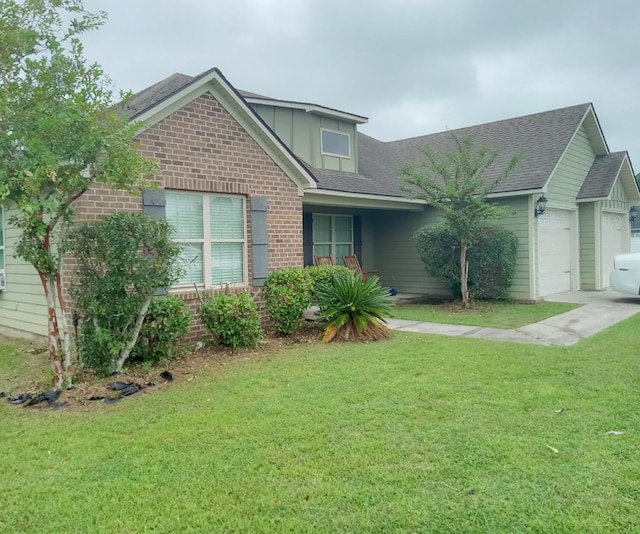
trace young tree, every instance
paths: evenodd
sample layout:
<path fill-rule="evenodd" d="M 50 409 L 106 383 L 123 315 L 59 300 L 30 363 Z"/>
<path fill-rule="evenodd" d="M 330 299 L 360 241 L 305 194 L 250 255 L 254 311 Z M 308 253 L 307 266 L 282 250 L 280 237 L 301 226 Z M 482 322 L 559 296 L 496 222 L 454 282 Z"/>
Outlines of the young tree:
<path fill-rule="evenodd" d="M 482 232 L 488 220 L 506 216 L 509 210 L 488 202 L 487 197 L 512 171 L 517 164 L 519 157 L 513 156 L 502 170 L 491 168 L 498 154 L 496 150 L 486 146 L 475 149 L 471 137 L 460 140 L 452 135 L 456 150 L 448 153 L 439 153 L 427 148 L 422 149 L 424 159 L 418 167 L 406 166 L 399 171 L 406 184 L 403 189 L 410 197 L 423 199 L 442 212 L 444 225 L 460 244 L 460 284 L 463 304 L 469 307 L 470 297 L 468 286 L 468 269 L 467 252 Z"/>
<path fill-rule="evenodd" d="M 92 13 L 85 10 L 81 0 L 0 0 L 0 175 L 0 199 L 7 208 L 17 210 L 8 221 L 22 230 L 15 254 L 34 266 L 41 280 L 48 308 L 49 353 L 57 388 L 71 381 L 71 346 L 60 274 L 62 250 L 58 245 L 60 236 L 74 218 L 73 203 L 95 183 L 109 184 L 116 188 L 134 190 L 142 184 L 143 176 L 151 173 L 153 165 L 140 154 L 132 143 L 138 127 L 114 112 L 113 94 L 109 80 L 98 65 L 85 60 L 79 36 L 102 25 L 106 16 L 104 12 Z"/>

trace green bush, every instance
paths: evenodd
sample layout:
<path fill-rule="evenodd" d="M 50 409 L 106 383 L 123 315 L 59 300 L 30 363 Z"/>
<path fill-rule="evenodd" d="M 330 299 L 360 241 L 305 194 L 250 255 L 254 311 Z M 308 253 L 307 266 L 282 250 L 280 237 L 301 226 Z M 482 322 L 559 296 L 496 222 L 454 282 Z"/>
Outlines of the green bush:
<path fill-rule="evenodd" d="M 209 299 L 201 305 L 200 310 L 201 319 L 207 331 L 214 335 L 218 343 L 234 348 L 241 347 L 249 347 L 257 345 L 263 337 L 260 317 L 255 302 L 249 292 L 228 295 L 224 294 Z"/>
<path fill-rule="evenodd" d="M 272 272 L 266 278 L 263 289 L 266 309 L 277 331 L 286 334 L 292 334 L 300 325 L 301 317 L 310 304 L 310 297 L 313 286 L 312 280 L 307 269 L 291 267 Z"/>
<path fill-rule="evenodd" d="M 507 297 L 507 292 L 512 283 L 515 270 L 518 239 L 512 232 L 500 226 L 487 226 L 480 238 L 468 249 L 467 258 L 469 263 L 468 284 L 471 297 L 479 299 L 502 299 Z M 456 239 L 441 225 L 432 225 L 421 228 L 415 232 L 414 237 L 419 254 L 429 275 L 441 278 L 451 284 L 452 291 L 456 296 L 460 296 L 460 263 L 459 259 L 460 249 Z"/>
<path fill-rule="evenodd" d="M 179 277 L 179 270 L 176 265 L 181 249 L 172 239 L 173 229 L 166 221 L 156 221 L 143 214 L 122 212 L 78 225 L 72 229 L 67 237 L 67 244 L 76 261 L 76 273 L 72 281 L 71 292 L 74 304 L 80 320 L 78 341 L 80 358 L 85 365 L 111 372 L 119 372 L 136 345 L 145 315 L 157 289 L 171 286 Z"/>
<path fill-rule="evenodd" d="M 336 275 L 333 279 L 332 283 L 319 288 L 318 299 L 320 307 L 319 316 L 327 320 L 323 342 L 340 340 L 351 341 L 369 341 L 390 337 L 383 317 L 390 315 L 391 303 L 389 288 L 380 286 L 378 276 L 372 276 L 363 281 L 361 274 L 354 275 L 350 272 Z"/>
<path fill-rule="evenodd" d="M 133 350 L 130 358 L 135 361 L 156 363 L 171 357 L 176 345 L 188 332 L 192 321 L 192 317 L 187 306 L 182 299 L 176 296 L 167 295 L 153 298 L 151 302 L 142 326 L 137 343 Z"/>
<path fill-rule="evenodd" d="M 321 287 L 332 284 L 333 280 L 336 275 L 346 274 L 353 275 L 352 271 L 341 265 L 318 265 L 305 267 L 305 270 L 311 278 L 312 286 L 310 299 L 313 304 L 317 299 L 318 292 Z"/>

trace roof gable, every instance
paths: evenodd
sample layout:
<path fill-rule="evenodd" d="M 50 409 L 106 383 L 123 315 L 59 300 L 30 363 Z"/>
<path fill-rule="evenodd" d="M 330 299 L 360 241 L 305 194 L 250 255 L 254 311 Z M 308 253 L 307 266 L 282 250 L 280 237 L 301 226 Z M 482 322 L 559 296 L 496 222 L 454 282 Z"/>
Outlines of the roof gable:
<path fill-rule="evenodd" d="M 134 95 L 124 103 L 121 109 L 131 120 L 140 121 L 145 129 L 158 122 L 203 94 L 210 93 L 242 126 L 249 134 L 298 186 L 301 195 L 304 189 L 317 187 L 315 179 L 292 152 L 264 122 L 231 84 L 226 79 L 219 70 L 214 68 L 195 77 L 191 77 L 177 73 Z"/>
<path fill-rule="evenodd" d="M 630 201 L 635 201 L 640 200 L 640 194 L 637 187 L 627 152 L 617 152 L 601 156 L 596 157 L 580 190 L 577 197 L 578 201 L 588 201 L 610 199 L 614 187 L 617 180 L 620 179 L 626 194 Z"/>

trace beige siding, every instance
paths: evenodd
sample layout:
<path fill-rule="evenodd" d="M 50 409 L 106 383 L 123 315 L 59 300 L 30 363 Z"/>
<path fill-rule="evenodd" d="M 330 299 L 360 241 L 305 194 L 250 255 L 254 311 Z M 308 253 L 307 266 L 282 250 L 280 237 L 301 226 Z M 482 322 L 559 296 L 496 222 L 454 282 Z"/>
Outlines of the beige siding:
<path fill-rule="evenodd" d="M 42 286 L 39 278 L 33 266 L 13 257 L 19 234 L 18 229 L 10 226 L 7 222 L 14 212 L 8 211 L 5 217 L 5 228 L 6 246 L 5 253 L 7 290 L 0 293 L 0 329 L 9 334 L 19 334 L 25 336 L 47 336 L 47 308 Z"/>
<path fill-rule="evenodd" d="M 588 173 L 595 158 L 585 127 L 581 126 L 568 148 L 550 179 L 546 195 L 549 200 L 550 207 L 561 207 L 565 205 L 575 206 L 575 199 Z"/>
<path fill-rule="evenodd" d="M 596 239 L 596 203 L 585 203 L 580 205 L 579 210 L 580 269 L 581 290 L 596 290 L 596 258 L 597 254 Z"/>

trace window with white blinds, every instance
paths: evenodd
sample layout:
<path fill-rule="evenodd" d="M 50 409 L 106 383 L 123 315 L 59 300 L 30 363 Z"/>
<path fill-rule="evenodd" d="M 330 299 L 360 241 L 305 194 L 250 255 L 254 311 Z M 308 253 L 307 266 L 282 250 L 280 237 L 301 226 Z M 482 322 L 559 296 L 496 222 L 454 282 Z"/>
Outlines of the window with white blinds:
<path fill-rule="evenodd" d="M 179 261 L 184 273 L 178 285 L 195 285 L 210 287 L 231 284 L 241 285 L 246 284 L 246 238 L 245 199 L 239 196 L 166 191 L 166 217 L 175 229 L 174 240 L 182 245 L 182 253 Z"/>

